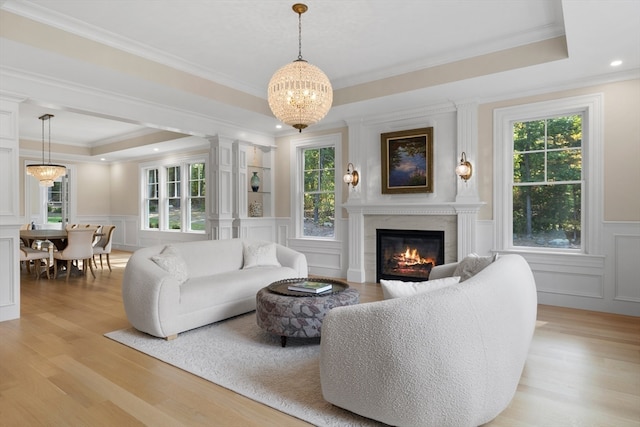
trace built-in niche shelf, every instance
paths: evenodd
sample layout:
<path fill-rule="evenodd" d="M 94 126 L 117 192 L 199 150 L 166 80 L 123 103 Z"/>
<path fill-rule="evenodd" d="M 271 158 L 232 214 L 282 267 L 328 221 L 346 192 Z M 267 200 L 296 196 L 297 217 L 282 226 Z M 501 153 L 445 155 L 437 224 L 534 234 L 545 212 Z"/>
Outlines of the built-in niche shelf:
<path fill-rule="evenodd" d="M 235 151 L 235 157 L 236 205 L 234 211 L 235 234 L 240 237 L 267 239 L 271 240 L 275 234 L 274 205 L 273 200 L 274 176 L 272 168 L 274 161 L 274 147 L 270 146 L 257 145 L 237 140 L 234 147 Z M 257 191 L 252 188 L 252 179 L 255 175 L 259 180 Z"/>

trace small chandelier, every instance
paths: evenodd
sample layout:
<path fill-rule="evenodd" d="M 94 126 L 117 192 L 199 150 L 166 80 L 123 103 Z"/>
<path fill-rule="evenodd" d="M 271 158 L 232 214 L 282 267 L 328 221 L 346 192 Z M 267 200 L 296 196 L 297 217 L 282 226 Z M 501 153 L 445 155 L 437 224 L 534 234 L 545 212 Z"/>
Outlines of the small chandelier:
<path fill-rule="evenodd" d="M 54 181 L 60 177 L 66 174 L 66 170 L 65 166 L 53 164 L 51 164 L 51 132 L 50 119 L 55 116 L 50 114 L 46 114 L 38 118 L 42 121 L 42 164 L 32 164 L 26 166 L 26 173 L 33 176 L 40 181 L 40 185 L 44 187 L 51 187 L 54 185 Z M 49 138 L 48 136 L 49 144 L 49 162 L 45 164 L 45 129 L 44 122 L 49 120 Z"/>
<path fill-rule="evenodd" d="M 331 107 L 333 98 L 332 87 L 328 77 L 317 67 L 304 60 L 301 53 L 301 15 L 309 9 L 306 5 L 297 3 L 292 6 L 293 11 L 299 15 L 299 52 L 298 59 L 284 66 L 275 72 L 268 85 L 268 103 L 274 115 L 284 123 L 293 127 L 301 132 L 305 128 L 318 122 L 325 117 Z"/>

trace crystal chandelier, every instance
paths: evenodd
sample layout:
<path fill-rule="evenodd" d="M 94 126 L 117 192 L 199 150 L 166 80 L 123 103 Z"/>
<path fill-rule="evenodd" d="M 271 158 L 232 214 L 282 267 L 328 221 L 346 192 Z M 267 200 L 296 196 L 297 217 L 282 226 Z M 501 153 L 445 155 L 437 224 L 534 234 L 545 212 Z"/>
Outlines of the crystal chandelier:
<path fill-rule="evenodd" d="M 42 121 L 42 164 L 32 164 L 26 166 L 26 173 L 33 176 L 40 181 L 40 185 L 46 187 L 51 187 L 54 185 L 54 181 L 60 177 L 66 174 L 66 170 L 65 166 L 53 164 L 51 164 L 51 130 L 50 119 L 55 116 L 50 114 L 46 114 L 38 118 Z M 45 127 L 44 122 L 49 120 L 49 162 L 45 164 Z"/>
<path fill-rule="evenodd" d="M 317 67 L 304 60 L 301 53 L 301 15 L 307 11 L 308 7 L 303 4 L 293 4 L 292 10 L 299 15 L 299 52 L 298 59 L 284 66 L 275 72 L 268 85 L 268 102 L 271 109 L 276 118 L 300 131 L 305 128 L 318 122 L 325 117 L 331 107 L 333 98 L 332 86 L 327 76 Z"/>

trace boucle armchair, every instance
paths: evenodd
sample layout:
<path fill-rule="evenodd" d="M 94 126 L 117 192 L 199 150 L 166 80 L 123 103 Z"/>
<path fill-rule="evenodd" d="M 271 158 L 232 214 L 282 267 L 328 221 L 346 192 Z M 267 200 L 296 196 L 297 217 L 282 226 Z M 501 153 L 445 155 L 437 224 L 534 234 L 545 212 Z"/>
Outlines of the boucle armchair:
<path fill-rule="evenodd" d="M 320 369 L 322 392 L 325 399 L 335 405 L 366 417 L 396 426 L 447 427 L 477 426 L 492 420 L 507 407 L 514 395 L 524 366 L 535 325 L 537 305 L 535 282 L 527 262 L 520 255 L 504 255 L 468 280 L 433 291 L 417 295 L 332 309 L 324 319 L 321 344 Z M 452 273 L 456 266 L 434 267 L 433 277 L 442 277 L 442 271 Z"/>

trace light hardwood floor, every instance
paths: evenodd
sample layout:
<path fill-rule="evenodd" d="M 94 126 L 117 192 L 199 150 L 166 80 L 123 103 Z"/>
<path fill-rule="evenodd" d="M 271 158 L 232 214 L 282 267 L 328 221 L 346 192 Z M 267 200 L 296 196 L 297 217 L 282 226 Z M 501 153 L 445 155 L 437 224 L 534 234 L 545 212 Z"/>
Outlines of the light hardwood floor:
<path fill-rule="evenodd" d="M 119 426 L 140 425 L 163 426 L 195 425 L 218 426 L 304 426 L 308 424 L 234 393 L 103 337 L 104 333 L 129 326 L 122 306 L 120 289 L 123 272 L 129 253 L 116 251 L 112 256 L 113 271 L 97 269 L 97 279 L 82 277 L 52 280 L 34 280 L 23 268 L 21 276 L 22 315 L 19 320 L 0 322 L 0 426 Z M 537 327 L 526 366 L 517 392 L 509 408 L 488 425 L 492 427 L 559 426 L 640 426 L 640 318 L 621 316 L 540 305 Z M 376 284 L 352 284 L 360 290 L 363 302 L 381 299 L 381 290 Z"/>

